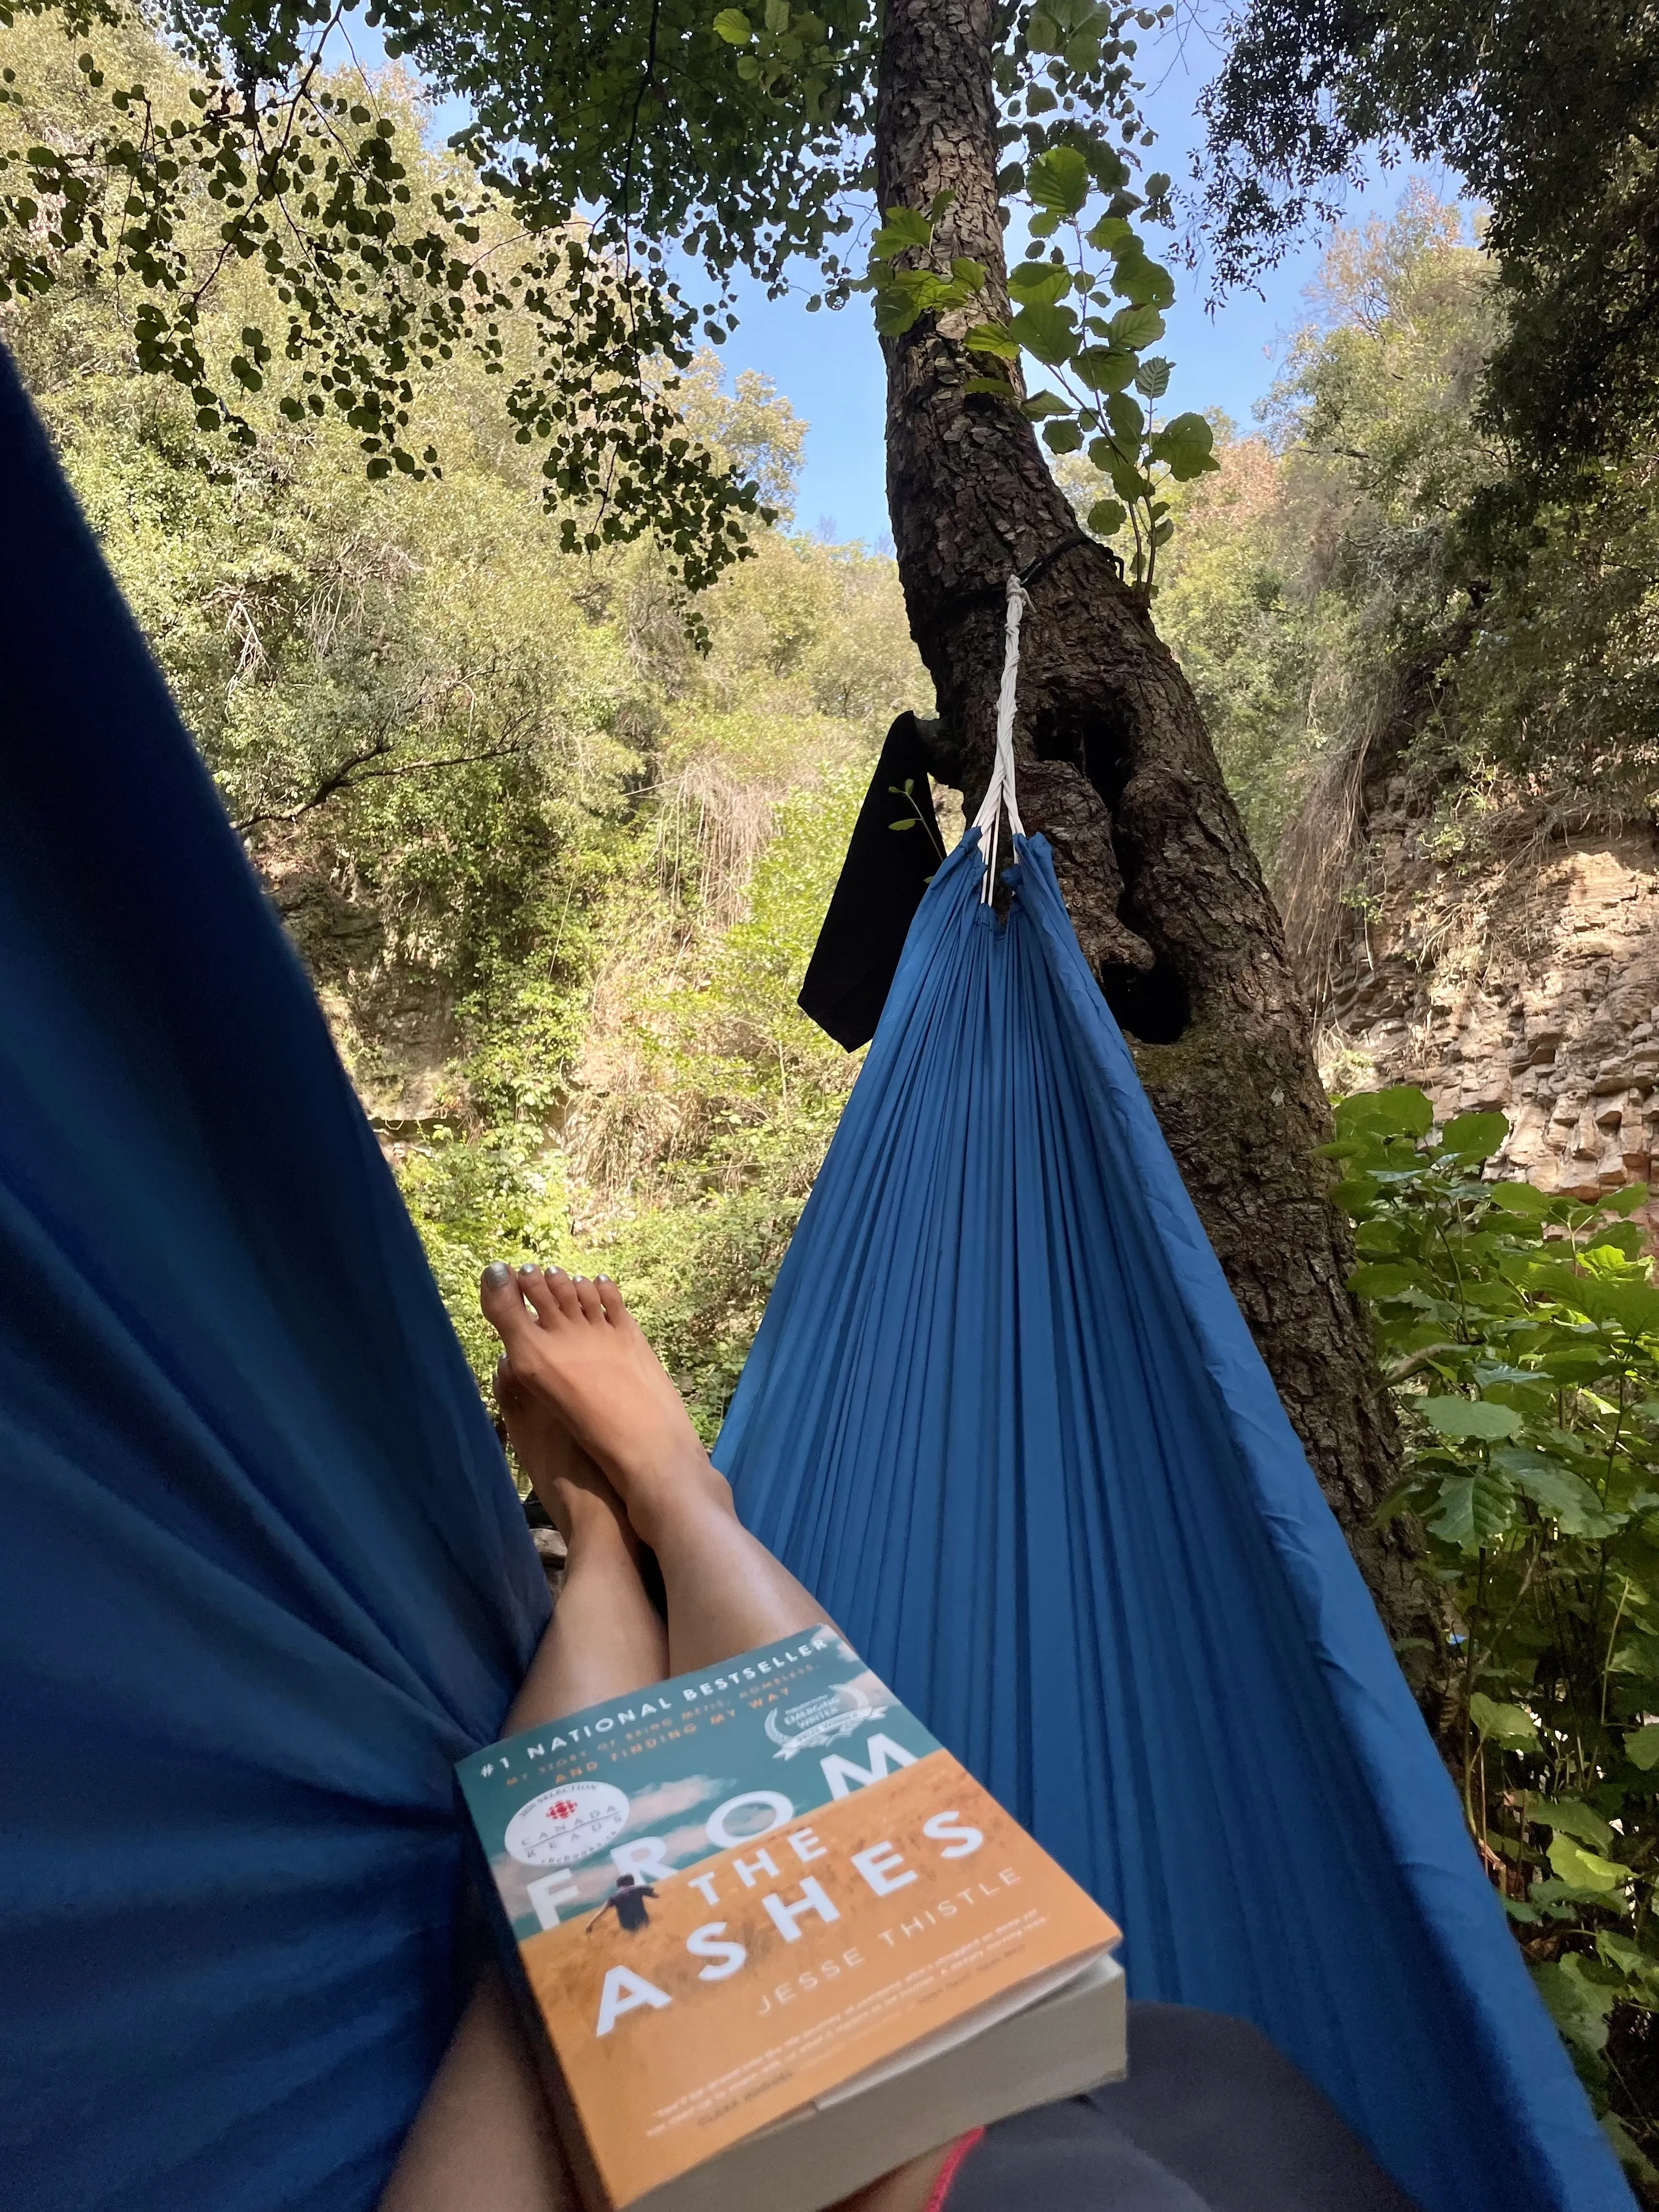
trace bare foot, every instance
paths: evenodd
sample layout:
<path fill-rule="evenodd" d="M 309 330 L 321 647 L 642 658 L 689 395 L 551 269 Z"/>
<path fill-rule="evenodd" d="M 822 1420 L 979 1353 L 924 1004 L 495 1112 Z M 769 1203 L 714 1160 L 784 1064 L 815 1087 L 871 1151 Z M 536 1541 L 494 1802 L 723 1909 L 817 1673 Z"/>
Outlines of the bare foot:
<path fill-rule="evenodd" d="M 514 1377 L 504 1356 L 493 1377 L 493 1389 L 515 1457 L 553 1524 L 572 1550 L 607 1521 L 614 1523 L 631 1553 L 637 1552 L 637 1542 L 621 1499 L 593 1460 L 577 1442 L 546 1399 L 532 1393 Z"/>
<path fill-rule="evenodd" d="M 515 1274 L 499 1261 L 484 1271 L 480 1291 L 482 1310 L 503 1341 L 510 1378 L 532 1399 L 547 1405 L 610 1479 L 641 1539 L 655 1546 L 673 1516 L 687 1506 L 731 1508 L 730 1489 L 708 1462 L 681 1399 L 611 1280 L 571 1278 L 562 1270 L 523 1267 Z"/>

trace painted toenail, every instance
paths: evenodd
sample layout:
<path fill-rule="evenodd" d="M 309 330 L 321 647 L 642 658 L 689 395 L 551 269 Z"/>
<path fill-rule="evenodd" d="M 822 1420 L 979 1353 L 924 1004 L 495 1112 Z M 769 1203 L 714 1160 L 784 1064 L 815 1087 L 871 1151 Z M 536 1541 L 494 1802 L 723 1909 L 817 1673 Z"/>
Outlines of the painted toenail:
<path fill-rule="evenodd" d="M 539 1271 L 534 1263 L 524 1263 L 520 1267 L 519 1273 L 521 1277 L 534 1277 Z"/>
<path fill-rule="evenodd" d="M 611 1285 L 613 1279 L 607 1275 L 602 1273 L 594 1279 L 596 1282 Z"/>
<path fill-rule="evenodd" d="M 499 1290 L 506 1286 L 512 1279 L 512 1272 L 506 1263 L 497 1261 L 489 1265 L 484 1271 L 483 1279 L 485 1285 L 492 1290 Z"/>

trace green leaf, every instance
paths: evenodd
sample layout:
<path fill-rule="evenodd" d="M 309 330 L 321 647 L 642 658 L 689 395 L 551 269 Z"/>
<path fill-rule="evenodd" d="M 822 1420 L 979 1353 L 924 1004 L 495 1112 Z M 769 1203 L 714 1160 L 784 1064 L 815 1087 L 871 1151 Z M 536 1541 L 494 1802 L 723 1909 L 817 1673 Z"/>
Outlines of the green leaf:
<path fill-rule="evenodd" d="M 1079 212 L 1088 198 L 1091 185 L 1088 166 L 1082 154 L 1071 146 L 1063 145 L 1048 149 L 1028 166 L 1027 194 L 1044 212 L 1069 217 Z"/>
<path fill-rule="evenodd" d="M 872 240 L 872 257 L 879 259 L 890 259 L 903 251 L 926 246 L 932 240 L 933 225 L 921 212 L 902 206 L 886 210 L 884 223 Z"/>
<path fill-rule="evenodd" d="M 1069 403 L 1045 388 L 1021 403 L 1021 411 L 1028 419 L 1035 422 L 1058 416 L 1070 416 L 1073 411 Z"/>
<path fill-rule="evenodd" d="M 1201 415 L 1189 412 L 1176 416 L 1158 433 L 1152 444 L 1152 456 L 1166 464 L 1177 480 L 1188 480 L 1203 472 L 1212 465 L 1213 430 Z"/>
<path fill-rule="evenodd" d="M 1006 379 L 989 376 L 981 376 L 967 379 L 963 388 L 967 396 L 984 396 L 1011 399 L 1015 397 L 1013 387 Z"/>
<path fill-rule="evenodd" d="M 1076 374 L 1087 388 L 1098 393 L 1122 392 L 1137 378 L 1137 357 L 1132 351 L 1115 347 L 1094 345 L 1080 349 L 1073 365 Z"/>
<path fill-rule="evenodd" d="M 1132 224 L 1122 216 L 1108 214 L 1101 216 L 1085 234 L 1088 244 L 1097 251 L 1115 255 L 1121 253 L 1135 239 Z"/>
<path fill-rule="evenodd" d="M 1570 1953 L 1559 1960 L 1533 1967 L 1533 1979 L 1559 2033 L 1569 2043 L 1585 2051 L 1596 2055 L 1606 2048 L 1609 2016 L 1617 1996 L 1613 1985 L 1601 1988 L 1585 1979 L 1578 1954 Z"/>
<path fill-rule="evenodd" d="M 744 12 L 732 7 L 720 11 L 714 18 L 713 27 L 718 36 L 731 46 L 740 46 L 748 44 L 753 34 L 750 21 Z"/>
<path fill-rule="evenodd" d="M 1621 1888 L 1631 1878 L 1630 1870 L 1579 1844 L 1565 1834 L 1555 1834 L 1548 1848 L 1549 1863 L 1559 1878 L 1576 1889 L 1602 1894 Z"/>
<path fill-rule="evenodd" d="M 1105 413 L 1115 441 L 1121 449 L 1133 453 L 1138 449 L 1146 428 L 1145 414 L 1138 401 L 1125 391 L 1113 393 L 1106 402 Z"/>
<path fill-rule="evenodd" d="M 1522 1417 L 1510 1407 L 1486 1401 L 1455 1396 L 1421 1397 L 1407 1401 L 1442 1437 L 1493 1441 L 1518 1434 L 1524 1425 Z"/>
<path fill-rule="evenodd" d="M 1595 1492 L 1577 1474 L 1534 1450 L 1505 1449 L 1492 1452 L 1492 1462 L 1546 1514 L 1558 1522 L 1563 1534 L 1600 1539 L 1623 1524 L 1621 1517 L 1607 1516 Z"/>
<path fill-rule="evenodd" d="M 1101 500 L 1091 507 L 1087 520 L 1087 526 L 1091 532 L 1101 538 L 1110 538 L 1121 529 L 1127 519 L 1127 508 L 1117 500 Z"/>
<path fill-rule="evenodd" d="M 1147 398 L 1156 400 L 1163 397 L 1167 390 L 1172 371 L 1172 363 L 1162 356 L 1152 356 L 1143 360 L 1134 375 L 1135 386 Z"/>
<path fill-rule="evenodd" d="M 1042 261 L 1029 261 L 1015 264 L 1007 279 L 1010 296 L 1023 305 L 1055 304 L 1066 297 L 1071 289 L 1071 274 L 1066 268 Z"/>
<path fill-rule="evenodd" d="M 1650 1194 L 1649 1187 L 1644 1182 L 1629 1185 L 1601 1200 L 1603 1210 L 1623 1215 L 1633 1212 L 1648 1203 Z"/>
<path fill-rule="evenodd" d="M 1465 1115 L 1455 1117 L 1445 1126 L 1442 1138 L 1443 1149 L 1457 1158 L 1475 1161 L 1485 1160 L 1499 1150 L 1510 1133 L 1510 1124 L 1502 1113 L 1492 1112 Z"/>
<path fill-rule="evenodd" d="M 1161 315 L 1149 305 L 1131 305 L 1117 311 L 1108 319 L 1107 329 L 1112 346 L 1138 353 L 1163 337 L 1165 327 Z"/>
<path fill-rule="evenodd" d="M 1389 1298 L 1418 1285 L 1420 1278 L 1417 1270 L 1396 1262 L 1375 1261 L 1360 1264 L 1348 1279 L 1348 1288 L 1358 1295 L 1374 1299 Z"/>
<path fill-rule="evenodd" d="M 1431 1530 L 1446 1542 L 1462 1547 L 1482 1547 L 1510 1527 L 1514 1517 L 1514 1497 L 1505 1484 L 1492 1476 L 1483 1474 L 1450 1478 L 1441 1486 L 1439 1508 L 1427 1522 Z"/>
<path fill-rule="evenodd" d="M 1532 1221 L 1541 1221 L 1559 1202 L 1550 1195 L 1523 1182 L 1501 1182 L 1489 1187 L 1486 1194 L 1492 1205 L 1503 1212 Z"/>
<path fill-rule="evenodd" d="M 1334 1120 L 1340 1137 L 1350 1133 L 1399 1134 L 1419 1138 L 1426 1135 L 1433 1126 L 1433 1109 L 1425 1094 L 1415 1085 L 1399 1085 L 1375 1091 L 1353 1094 L 1339 1103 Z"/>
<path fill-rule="evenodd" d="M 1651 1771 L 1659 1763 L 1659 1722 L 1645 1723 L 1626 1735 L 1624 1741 L 1626 1756 L 1642 1771 Z"/>
<path fill-rule="evenodd" d="M 1022 349 L 1020 342 L 1008 325 L 986 322 L 973 325 L 965 335 L 963 343 L 969 350 L 988 354 L 1010 361 L 1017 361 Z"/>
<path fill-rule="evenodd" d="M 1046 365 L 1055 366 L 1068 361 L 1076 344 L 1075 317 L 1071 309 L 1051 304 L 1037 304 L 1020 309 L 1009 326 L 1022 349 Z"/>
<path fill-rule="evenodd" d="M 1082 433 L 1073 419 L 1057 420 L 1049 422 L 1042 433 L 1044 444 L 1054 453 L 1063 455 L 1079 450 L 1083 443 Z"/>
<path fill-rule="evenodd" d="M 1164 308 L 1174 303 L 1176 287 L 1168 270 L 1151 260 L 1139 246 L 1120 256 L 1114 269 L 1114 289 L 1129 302 L 1134 310 Z"/>
<path fill-rule="evenodd" d="M 1493 1741 L 1504 1749 L 1520 1751 L 1536 1750 L 1539 1747 L 1538 1727 L 1529 1713 L 1519 1705 L 1499 1703 L 1481 1692 L 1474 1692 L 1468 1700 L 1470 1717 L 1480 1737 Z"/>
<path fill-rule="evenodd" d="M 1571 1800 L 1556 1801 L 1542 1800 L 1528 1806 L 1528 1817 L 1555 1832 L 1600 1850 L 1611 1847 L 1615 1840 L 1614 1832 L 1606 1820 L 1581 1801 Z"/>

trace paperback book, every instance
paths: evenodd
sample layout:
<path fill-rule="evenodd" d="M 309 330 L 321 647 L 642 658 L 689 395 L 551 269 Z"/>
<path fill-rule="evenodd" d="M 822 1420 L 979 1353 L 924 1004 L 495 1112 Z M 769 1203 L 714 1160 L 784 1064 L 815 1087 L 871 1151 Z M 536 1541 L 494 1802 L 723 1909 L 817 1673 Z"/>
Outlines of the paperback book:
<path fill-rule="evenodd" d="M 896 1700 L 833 1629 L 823 1627 L 514 1736 L 469 1758 L 458 1769 L 513 1979 L 537 2037 L 562 2141 L 591 2212 L 813 2212 L 926 2149 L 1007 2112 L 1095 2086 L 1124 2070 L 1124 2004 L 1115 1924 Z"/>

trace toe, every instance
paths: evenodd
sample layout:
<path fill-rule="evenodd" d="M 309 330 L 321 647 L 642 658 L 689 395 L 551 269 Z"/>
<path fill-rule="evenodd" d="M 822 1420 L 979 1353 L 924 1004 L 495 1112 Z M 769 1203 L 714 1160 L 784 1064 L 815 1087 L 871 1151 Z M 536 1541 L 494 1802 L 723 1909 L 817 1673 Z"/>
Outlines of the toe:
<path fill-rule="evenodd" d="M 480 1306 L 485 1318 L 496 1331 L 511 1357 L 515 1344 L 522 1342 L 526 1334 L 537 1325 L 526 1309 L 517 1279 L 507 1264 L 497 1261 L 484 1268 L 480 1283 Z"/>
<path fill-rule="evenodd" d="M 537 1293 L 532 1299 L 544 1319 L 573 1319 L 580 1317 L 581 1309 L 570 1278 L 562 1268 L 544 1269 Z"/>
<path fill-rule="evenodd" d="M 588 1321 L 596 1322 L 603 1321 L 605 1317 L 602 1296 L 596 1284 L 584 1277 L 573 1278 L 573 1286 L 582 1313 Z"/>
<path fill-rule="evenodd" d="M 616 1283 L 607 1276 L 599 1276 L 594 1279 L 606 1318 L 615 1328 L 638 1334 L 639 1324 L 628 1308 Z"/>

